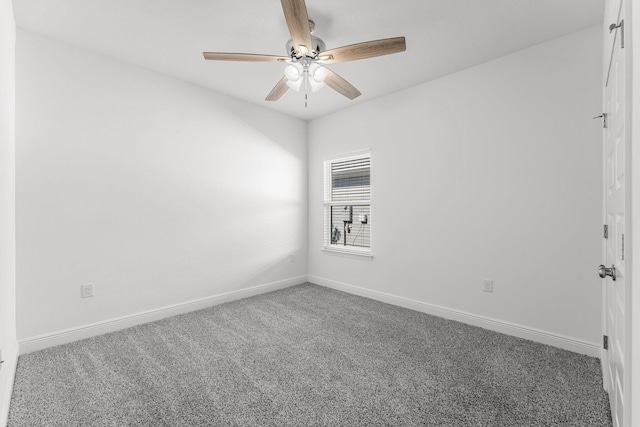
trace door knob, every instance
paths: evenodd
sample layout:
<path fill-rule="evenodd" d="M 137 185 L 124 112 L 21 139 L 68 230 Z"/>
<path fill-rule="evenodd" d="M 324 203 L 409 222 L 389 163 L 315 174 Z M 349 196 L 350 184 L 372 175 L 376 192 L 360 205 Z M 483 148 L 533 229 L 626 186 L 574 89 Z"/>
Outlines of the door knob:
<path fill-rule="evenodd" d="M 616 279 L 616 272 L 615 265 L 613 265 L 609 268 L 605 267 L 604 265 L 600 265 L 598 269 L 598 273 L 601 278 L 605 278 L 607 276 L 613 277 L 612 278 L 614 282 Z"/>

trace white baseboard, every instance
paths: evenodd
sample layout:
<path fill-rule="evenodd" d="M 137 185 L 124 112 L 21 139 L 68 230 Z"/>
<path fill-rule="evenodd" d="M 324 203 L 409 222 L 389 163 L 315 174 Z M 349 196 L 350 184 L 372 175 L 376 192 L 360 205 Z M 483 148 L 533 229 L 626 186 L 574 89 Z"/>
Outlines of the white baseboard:
<path fill-rule="evenodd" d="M 147 311 L 91 324 L 24 339 L 19 341 L 19 355 L 99 335 L 158 320 L 175 315 L 197 310 L 236 300 L 293 286 L 307 281 L 323 286 L 406 308 L 484 328 L 594 357 L 601 358 L 601 352 L 598 344 L 525 326 L 410 299 L 364 288 L 312 275 L 297 277 L 216 295 Z M 15 359 L 12 366 L 8 365 L 15 372 Z"/>
<path fill-rule="evenodd" d="M 308 276 L 305 275 L 211 296 L 125 316 L 113 319 L 54 332 L 24 339 L 19 341 L 19 353 L 24 354 L 91 337 L 162 319 L 168 317 L 210 307 L 224 303 L 277 290 L 303 283 L 307 281 Z"/>
<path fill-rule="evenodd" d="M 602 357 L 601 352 L 598 344 L 517 324 L 465 312 L 389 294 L 339 282 L 315 276 L 309 274 L 308 281 L 312 283 L 353 294 L 398 306 L 457 321 L 525 339 L 598 358 Z"/>
<path fill-rule="evenodd" d="M 4 361 L 0 370 L 0 426 L 6 426 L 8 421 L 9 409 L 17 364 L 18 352 L 18 343 L 17 342 L 11 347 L 4 347 L 2 356 Z"/>

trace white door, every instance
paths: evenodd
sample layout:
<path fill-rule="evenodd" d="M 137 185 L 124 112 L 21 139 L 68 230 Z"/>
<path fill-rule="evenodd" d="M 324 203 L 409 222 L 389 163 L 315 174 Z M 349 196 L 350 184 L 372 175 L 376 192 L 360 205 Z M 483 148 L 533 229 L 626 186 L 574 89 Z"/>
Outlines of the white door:
<path fill-rule="evenodd" d="M 627 270 L 628 247 L 625 249 L 625 235 L 630 228 L 628 224 L 630 219 L 630 184 L 629 180 L 630 140 L 627 125 L 629 77 L 626 58 L 626 51 L 623 45 L 625 36 L 630 36 L 629 28 L 619 27 L 610 29 L 610 24 L 619 25 L 625 18 L 625 0 L 606 1 L 605 12 L 605 83 L 604 100 L 607 125 L 604 134 L 604 184 L 605 222 L 608 227 L 608 237 L 605 244 L 604 256 L 606 271 L 601 270 L 601 274 L 607 273 L 604 293 L 605 299 L 605 333 L 608 337 L 608 349 L 603 355 L 603 363 L 605 386 L 609 395 L 614 426 L 628 426 L 630 408 L 626 407 L 629 403 L 630 369 L 630 337 L 626 327 L 631 319 L 630 306 L 630 281 L 627 277 Z"/>

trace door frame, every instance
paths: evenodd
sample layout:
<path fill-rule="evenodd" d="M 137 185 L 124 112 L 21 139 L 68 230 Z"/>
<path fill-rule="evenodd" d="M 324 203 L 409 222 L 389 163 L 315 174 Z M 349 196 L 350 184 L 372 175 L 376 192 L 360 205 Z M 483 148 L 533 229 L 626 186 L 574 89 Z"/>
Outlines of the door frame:
<path fill-rule="evenodd" d="M 630 250 L 631 284 L 630 321 L 627 326 L 631 329 L 630 337 L 637 337 L 631 341 L 629 347 L 631 354 L 629 367 L 631 371 L 629 392 L 626 398 L 629 409 L 629 425 L 640 425 L 640 404 L 632 405 L 631 402 L 640 402 L 640 340 L 637 336 L 640 331 L 640 250 L 636 251 L 633 249 L 640 246 L 640 31 L 634 31 L 636 22 L 640 24 L 640 3 L 636 1 L 627 1 L 626 17 L 630 18 L 629 33 L 626 38 L 631 41 L 629 59 L 631 63 L 631 90 L 629 94 L 631 98 L 631 117 L 629 123 L 631 135 L 631 233 Z"/>

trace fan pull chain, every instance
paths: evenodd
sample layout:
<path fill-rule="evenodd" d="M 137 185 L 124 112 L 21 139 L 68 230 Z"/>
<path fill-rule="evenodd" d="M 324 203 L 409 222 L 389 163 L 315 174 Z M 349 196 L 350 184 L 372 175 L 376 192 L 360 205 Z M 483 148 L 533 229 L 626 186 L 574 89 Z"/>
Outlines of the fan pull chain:
<path fill-rule="evenodd" d="M 309 74 L 308 69 L 305 69 L 304 81 L 305 85 L 305 108 L 309 107 L 308 106 L 307 102 L 308 98 L 308 82 Z"/>

